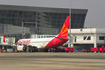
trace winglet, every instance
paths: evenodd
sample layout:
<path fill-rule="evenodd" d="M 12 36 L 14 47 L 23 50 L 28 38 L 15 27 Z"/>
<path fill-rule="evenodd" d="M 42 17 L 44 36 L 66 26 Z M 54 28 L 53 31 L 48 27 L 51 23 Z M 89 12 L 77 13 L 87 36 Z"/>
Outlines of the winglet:
<path fill-rule="evenodd" d="M 68 16 L 65 21 L 65 23 L 64 23 L 62 28 L 60 32 L 57 37 L 62 38 L 67 38 L 68 34 L 69 24 L 70 20 L 70 16 Z"/>

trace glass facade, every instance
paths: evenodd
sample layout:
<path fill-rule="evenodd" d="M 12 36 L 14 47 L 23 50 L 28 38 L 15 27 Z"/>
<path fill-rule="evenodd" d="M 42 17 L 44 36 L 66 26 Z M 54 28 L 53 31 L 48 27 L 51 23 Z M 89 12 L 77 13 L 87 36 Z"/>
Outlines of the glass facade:
<path fill-rule="evenodd" d="M 64 23 L 67 16 L 69 16 L 69 12 L 66 12 L 70 10 L 66 9 L 58 9 L 54 8 L 56 9 L 51 8 L 53 9 L 49 8 L 51 9 L 47 8 L 49 9 L 45 8 L 36 8 L 38 10 L 34 10 L 32 9 L 36 9 L 33 7 L 31 10 L 31 6 L 30 8 L 26 7 L 25 8 L 12 6 L 8 7 L 10 6 L 1 6 L 5 8 L 4 9 L 0 9 L 0 24 L 8 24 L 16 26 L 18 26 L 22 27 L 22 21 L 23 23 L 24 21 L 24 25 L 23 26 L 26 27 L 30 28 L 30 33 L 35 34 L 39 34 L 39 35 L 43 34 L 50 35 L 55 35 L 59 33 L 62 27 L 63 23 Z M 71 26 L 72 30 L 74 28 L 82 28 L 84 27 L 84 23 L 86 15 L 87 10 L 86 9 L 85 13 L 78 13 L 72 12 L 71 15 Z M 12 37 L 21 38 L 21 34 L 22 35 L 20 32 L 19 34 L 15 34 L 7 35 L 8 37 Z M 31 34 L 27 33 L 25 34 L 25 38 L 27 38 L 31 36 L 29 35 Z M 36 23 L 31 23 L 34 22 Z M 27 23 L 28 21 L 28 25 Z"/>
<path fill-rule="evenodd" d="M 3 24 L 11 24 L 17 26 L 22 26 L 22 22 L 34 22 L 36 23 L 37 21 L 37 30 L 38 32 L 36 33 L 41 34 L 55 34 L 59 33 L 60 30 L 66 18 L 69 14 L 70 13 L 55 13 L 45 12 L 27 11 L 11 10 L 0 10 L 0 23 Z M 83 28 L 84 24 L 84 22 L 86 14 L 73 14 L 72 12 L 71 17 L 71 28 Z M 36 27 L 36 24 L 29 23 L 31 24 L 24 24 L 25 27 L 34 28 Z"/>
<path fill-rule="evenodd" d="M 72 30 L 74 28 L 83 28 L 84 27 L 84 23 L 86 14 L 71 14 L 71 26 Z"/>

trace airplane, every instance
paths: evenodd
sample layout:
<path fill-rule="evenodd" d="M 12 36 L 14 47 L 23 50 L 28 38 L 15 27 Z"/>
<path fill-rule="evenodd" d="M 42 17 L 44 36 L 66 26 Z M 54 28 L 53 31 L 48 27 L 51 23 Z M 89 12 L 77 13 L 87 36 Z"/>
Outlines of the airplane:
<path fill-rule="evenodd" d="M 17 49 L 18 51 L 22 51 L 24 47 L 24 45 L 30 46 L 38 48 L 55 48 L 61 45 L 62 45 L 68 41 L 68 36 L 67 38 L 68 34 L 69 24 L 70 20 L 70 16 L 67 16 L 67 17 L 64 24 L 63 24 L 62 28 L 60 32 L 57 36 L 50 38 L 34 38 L 30 39 L 32 38 L 28 39 L 21 39 L 17 41 Z"/>

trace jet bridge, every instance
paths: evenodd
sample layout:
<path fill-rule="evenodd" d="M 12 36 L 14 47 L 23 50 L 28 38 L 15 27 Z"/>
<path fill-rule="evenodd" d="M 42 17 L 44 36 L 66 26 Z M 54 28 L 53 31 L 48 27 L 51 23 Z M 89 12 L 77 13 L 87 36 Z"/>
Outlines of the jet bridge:
<path fill-rule="evenodd" d="M 2 50 L 3 49 L 7 50 L 10 46 L 13 48 L 15 48 L 16 44 L 15 43 L 15 38 L 11 37 L 5 37 L 5 34 L 4 36 L 0 36 L 0 49 Z"/>

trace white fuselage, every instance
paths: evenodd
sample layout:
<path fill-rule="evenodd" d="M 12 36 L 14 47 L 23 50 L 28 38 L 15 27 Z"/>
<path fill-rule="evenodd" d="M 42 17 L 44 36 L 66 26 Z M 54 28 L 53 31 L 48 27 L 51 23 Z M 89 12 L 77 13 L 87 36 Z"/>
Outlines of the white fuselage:
<path fill-rule="evenodd" d="M 45 46 L 54 38 L 37 38 L 35 39 L 31 39 L 31 41 L 30 41 L 29 45 L 33 46 L 37 46 L 37 48 L 45 48 Z"/>
<path fill-rule="evenodd" d="M 23 50 L 24 45 L 28 45 L 27 46 L 29 45 L 33 47 L 41 48 L 45 48 L 46 46 L 53 38 L 35 38 L 31 39 L 22 39 L 18 40 L 17 44 L 18 42 L 17 46 L 17 50 Z"/>

